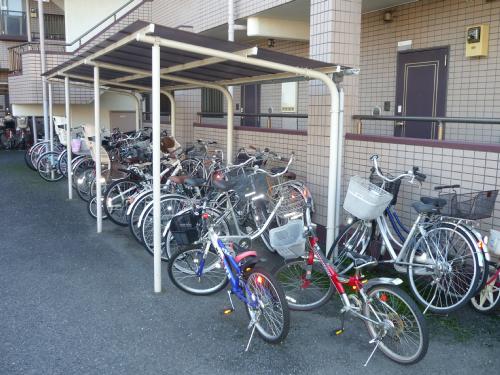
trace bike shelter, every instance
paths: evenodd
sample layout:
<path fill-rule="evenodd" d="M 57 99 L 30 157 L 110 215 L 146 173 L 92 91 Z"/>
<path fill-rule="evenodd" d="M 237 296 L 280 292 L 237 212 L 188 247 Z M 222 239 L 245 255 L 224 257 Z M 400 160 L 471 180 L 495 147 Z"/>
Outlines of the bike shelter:
<path fill-rule="evenodd" d="M 171 102 L 171 135 L 175 136 L 176 131 L 174 91 L 202 88 L 213 88 L 223 93 L 227 103 L 227 162 L 231 164 L 233 153 L 233 121 L 234 111 L 233 98 L 227 87 L 249 83 L 278 82 L 304 80 L 319 80 L 327 86 L 330 94 L 330 144 L 328 185 L 327 246 L 333 241 L 340 214 L 341 163 L 343 151 L 343 90 L 340 85 L 343 76 L 357 74 L 358 70 L 335 64 L 323 62 L 218 39 L 142 21 L 137 21 L 85 52 L 44 73 L 51 82 L 64 82 L 66 113 L 68 121 L 67 141 L 70 145 L 70 104 L 69 89 L 70 84 L 94 86 L 95 144 L 101 144 L 100 103 L 101 88 L 132 93 L 152 92 L 153 196 L 154 244 L 154 292 L 161 293 L 161 284 L 160 161 L 160 94 L 165 94 Z M 101 156 L 96 152 L 96 202 L 101 201 Z M 102 207 L 97 204 L 97 232 L 102 232 Z M 68 174 L 69 199 L 71 199 L 71 174 Z M 71 148 L 68 146 L 68 166 L 71 162 Z"/>

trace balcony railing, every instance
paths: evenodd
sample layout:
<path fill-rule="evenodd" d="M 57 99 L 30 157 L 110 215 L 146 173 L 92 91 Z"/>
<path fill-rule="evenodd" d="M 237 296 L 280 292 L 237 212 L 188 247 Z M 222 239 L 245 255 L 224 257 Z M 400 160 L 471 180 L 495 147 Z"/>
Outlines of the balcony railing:
<path fill-rule="evenodd" d="M 308 119 L 308 114 L 292 113 L 245 113 L 235 112 L 233 116 L 242 118 L 242 126 L 273 129 L 281 129 L 301 131 L 305 131 L 307 126 L 306 122 L 300 119 Z M 228 114 L 224 112 L 217 113 L 211 112 L 198 112 L 198 122 L 203 124 L 203 118 L 222 118 Z M 296 121 L 288 121 L 285 128 L 283 125 L 283 119 L 291 119 Z M 294 125 L 291 129 L 290 125 Z"/>
<path fill-rule="evenodd" d="M 0 33 L 2 36 L 17 37 L 26 37 L 26 12 L 20 11 L 0 10 Z"/>
<path fill-rule="evenodd" d="M 362 135 L 379 136 L 393 136 L 395 126 L 403 127 L 406 121 L 432 123 L 436 141 L 445 141 L 484 144 L 500 144 L 500 118 L 478 118 L 456 117 L 434 117 L 412 116 L 388 116 L 366 115 L 353 115 L 352 117 L 355 122 L 355 133 Z"/>
<path fill-rule="evenodd" d="M 28 42 L 12 47 L 8 48 L 9 60 L 9 73 L 20 73 L 22 70 L 22 55 L 28 52 L 33 52 L 40 53 L 40 46 L 39 42 Z M 48 52 L 65 53 L 65 44 L 61 43 L 52 43 L 46 43 L 46 51 Z"/>

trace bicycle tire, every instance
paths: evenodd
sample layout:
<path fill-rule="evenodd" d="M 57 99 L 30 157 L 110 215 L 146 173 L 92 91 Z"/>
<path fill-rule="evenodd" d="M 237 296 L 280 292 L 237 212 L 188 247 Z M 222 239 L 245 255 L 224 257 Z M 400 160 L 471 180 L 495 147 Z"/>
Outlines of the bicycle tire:
<path fill-rule="evenodd" d="M 411 289 L 417 300 L 421 304 L 430 311 L 436 313 L 447 314 L 458 309 L 468 302 L 475 293 L 477 284 L 479 281 L 479 266 L 476 252 L 475 245 L 463 228 L 449 223 L 443 222 L 426 232 L 426 236 L 419 237 L 410 253 L 407 270 Z M 436 230 L 444 230 L 453 233 L 451 237 L 463 239 L 469 254 L 457 257 L 448 264 L 449 260 L 448 254 L 441 254 L 441 248 L 434 254 L 430 254 L 425 257 L 421 254 L 428 254 L 425 246 L 423 251 L 418 245 L 424 241 L 427 243 L 430 235 L 435 235 Z M 472 263 L 472 273 L 470 277 L 462 277 L 452 280 L 450 275 L 453 270 L 453 266 L 461 265 L 455 260 L 460 260 L 463 265 L 468 258 Z M 454 251 L 458 246 L 449 244 L 445 248 L 447 252 L 452 248 Z M 446 260 L 442 260 L 438 263 L 432 261 L 438 256 L 444 259 L 443 255 L 446 255 Z M 464 285 L 466 289 L 462 296 L 456 294 L 460 291 L 456 288 L 462 289 Z M 446 240 L 446 234 L 439 234 L 438 241 Z M 446 292 L 442 295 L 441 291 L 451 291 L 449 293 Z M 425 292 L 430 289 L 430 294 Z M 423 257 L 424 261 L 419 259 Z M 455 233 L 459 235 L 455 237 Z M 467 266 L 471 266 L 468 262 Z M 433 266 L 432 271 L 430 266 Z M 441 290 L 438 294 L 438 289 Z"/>
<path fill-rule="evenodd" d="M 140 188 L 140 184 L 129 179 L 121 179 L 115 181 L 110 184 L 103 195 L 104 197 L 104 202 L 103 207 L 105 213 L 112 222 L 120 226 L 127 226 L 128 224 L 126 213 L 128 204 L 128 197 L 129 197 Z M 120 198 L 117 203 L 112 202 L 119 196 L 120 194 Z M 120 185 L 124 185 L 124 190 L 122 191 Z M 119 195 L 112 196 L 115 192 Z"/>
<path fill-rule="evenodd" d="M 97 208 L 96 201 L 96 196 L 94 196 L 88 201 L 87 206 L 87 211 L 89 214 L 89 215 L 95 219 L 97 219 L 97 215 L 96 206 Z M 107 215 L 102 211 L 100 212 L 103 212 L 102 219 L 104 220 L 107 219 Z"/>
<path fill-rule="evenodd" d="M 373 320 L 379 320 L 383 316 L 387 323 L 382 329 L 386 330 L 385 334 L 378 347 L 382 352 L 385 355 L 391 360 L 404 365 L 414 364 L 423 359 L 427 352 L 429 343 L 429 335 L 426 320 L 416 304 L 410 296 L 398 287 L 390 285 L 379 284 L 370 288 L 366 291 L 368 303 L 364 302 L 362 306 L 362 312 L 364 316 Z M 397 335 L 395 341 L 397 347 L 401 347 L 403 341 L 400 336 L 406 328 L 415 328 L 415 325 L 417 329 L 418 345 L 414 353 L 406 355 L 402 355 L 395 352 L 384 339 L 391 334 Z M 371 338 L 374 339 L 381 335 L 374 323 L 370 321 L 365 321 L 365 325 Z M 385 310 L 377 312 L 377 308 L 374 302 L 381 306 Z M 392 300 L 397 300 L 391 307 Z M 400 315 L 406 311 L 406 315 L 402 316 Z M 406 340 L 407 343 L 411 343 L 412 340 Z"/>
<path fill-rule="evenodd" d="M 91 198 L 91 186 L 94 179 L 95 181 L 95 172 L 93 167 L 88 167 L 85 171 L 81 171 L 78 178 L 73 180 L 76 181 L 76 190 L 77 194 L 84 202 L 88 202 Z"/>
<path fill-rule="evenodd" d="M 313 310 L 322 306 L 330 299 L 334 292 L 335 288 L 330 279 L 326 271 L 319 261 L 313 262 L 313 268 L 311 271 L 311 280 L 306 280 L 306 275 L 307 259 L 300 258 L 296 259 L 287 260 L 282 264 L 276 267 L 272 272 L 283 288 L 288 305 L 291 310 L 306 311 Z"/>
<path fill-rule="evenodd" d="M 473 308 L 477 311 L 484 314 L 491 314 L 495 313 L 497 308 L 500 307 L 500 274 L 497 274 L 497 269 L 490 264 L 488 273 L 489 279 L 485 286 L 473 297 L 472 297 L 470 302 Z"/>
<path fill-rule="evenodd" d="M 210 262 L 209 272 L 214 272 L 210 277 L 215 280 L 215 285 L 207 287 L 203 287 L 206 280 L 210 281 L 204 272 L 199 276 L 196 275 L 197 268 L 200 263 L 200 259 L 204 252 L 204 243 L 197 246 L 185 249 L 180 249 L 171 257 L 167 268 L 169 277 L 174 285 L 181 290 L 189 294 L 196 295 L 211 295 L 216 293 L 225 288 L 229 281 L 223 265 L 217 253 L 211 248 L 206 256 L 210 256 Z M 194 286 L 190 286 L 185 283 L 188 277 L 192 278 Z M 219 266 L 215 266 L 217 263 Z"/>
<path fill-rule="evenodd" d="M 144 195 L 137 200 L 132 203 L 133 207 L 131 207 L 131 211 L 129 215 L 127 215 L 128 225 L 131 232 L 133 236 L 136 240 L 138 242 L 142 245 L 143 243 L 141 231 L 141 228 L 137 226 L 139 220 L 139 216 L 140 216 L 143 210 L 152 200 L 152 191 L 148 192 L 150 193 Z"/>
<path fill-rule="evenodd" d="M 368 225 L 366 222 L 356 219 L 342 230 L 334 241 L 327 254 L 327 258 L 332 262 L 338 274 L 344 274 L 350 271 L 353 266 L 353 261 L 345 256 L 348 251 L 352 251 L 360 254 L 364 254 L 369 244 L 373 237 L 373 227 Z"/>
<path fill-rule="evenodd" d="M 256 324 L 256 329 L 262 339 L 267 342 L 273 344 L 278 344 L 284 341 L 289 332 L 290 324 L 290 314 L 288 304 L 286 300 L 285 294 L 281 286 L 274 276 L 268 271 L 260 267 L 255 267 L 246 278 L 246 284 L 245 293 L 248 300 L 252 300 L 249 292 L 256 296 L 259 300 L 259 307 L 255 309 L 247 302 L 246 307 L 247 315 L 253 320 L 256 313 L 264 314 L 270 313 L 269 306 L 273 310 L 277 309 L 276 313 L 272 319 L 265 318 L 263 323 L 273 321 L 273 324 L 268 324 L 269 328 L 275 325 L 280 320 L 281 326 L 278 332 L 269 333 L 259 319 Z M 265 288 L 268 290 L 257 291 L 256 288 L 261 289 Z"/>
<path fill-rule="evenodd" d="M 50 151 L 40 155 L 37 161 L 37 169 L 38 173 L 45 181 L 50 182 L 56 182 L 62 179 L 65 175 L 61 174 L 57 168 L 57 159 L 60 154 L 54 151 L 50 152 Z"/>

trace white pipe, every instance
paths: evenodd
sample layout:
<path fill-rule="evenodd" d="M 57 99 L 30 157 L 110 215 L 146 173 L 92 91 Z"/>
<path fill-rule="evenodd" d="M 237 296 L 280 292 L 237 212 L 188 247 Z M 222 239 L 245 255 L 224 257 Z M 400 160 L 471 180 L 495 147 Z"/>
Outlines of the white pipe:
<path fill-rule="evenodd" d="M 53 113 L 53 104 L 52 99 L 53 101 L 52 94 L 52 84 L 48 82 L 48 93 L 49 109 L 48 107 L 49 113 L 49 133 L 50 149 L 51 153 L 53 151 L 54 139 L 54 134 Z"/>
<path fill-rule="evenodd" d="M 31 15 L 30 6 L 30 0 L 25 0 L 25 4 L 26 24 L 26 29 L 28 42 L 32 42 L 31 22 L 31 18 L 30 13 Z"/>
<path fill-rule="evenodd" d="M 67 161 L 68 195 L 68 199 L 71 200 L 73 192 L 72 183 L 72 156 L 71 139 L 72 141 L 71 132 L 71 109 L 70 105 L 69 84 L 69 77 L 65 77 L 64 81 L 65 97 L 65 109 L 66 123 L 67 141 L 66 139 L 67 145 Z"/>
<path fill-rule="evenodd" d="M 40 51 L 41 69 L 42 73 L 45 73 L 46 69 L 45 41 L 44 20 L 43 4 L 43 0 L 38 0 L 38 20 L 39 24 L 40 44 Z M 42 98 L 43 106 L 44 128 L 44 138 L 46 141 L 49 140 L 49 131 L 47 101 L 47 77 L 42 75 Z"/>
<path fill-rule="evenodd" d="M 142 125 L 142 99 L 140 95 L 141 94 L 136 93 L 132 95 L 135 97 L 136 101 L 136 131 L 138 131 L 141 129 Z"/>
<path fill-rule="evenodd" d="M 37 143 L 38 141 L 37 129 L 36 118 L 35 116 L 32 116 L 32 122 L 33 140 L 33 144 Z"/>
<path fill-rule="evenodd" d="M 228 0 L 228 40 L 230 41 L 234 41 L 234 0 Z"/>
<path fill-rule="evenodd" d="M 231 164 L 232 160 L 233 138 L 233 130 L 234 126 L 233 122 L 234 116 L 234 99 L 233 101 L 234 90 L 233 86 L 228 87 L 229 96 L 226 96 L 227 104 L 227 143 L 226 159 L 228 164 Z M 234 42 L 234 0 L 228 0 L 228 41 Z"/>
<path fill-rule="evenodd" d="M 335 222 L 336 226 L 335 227 L 334 237 L 336 238 L 339 232 L 341 207 L 341 197 L 342 169 L 344 146 L 344 91 L 343 87 L 340 87 L 339 92 L 339 115 L 338 136 L 337 161 L 337 182 L 336 203 L 335 205 L 337 209 L 336 211 Z"/>
<path fill-rule="evenodd" d="M 176 107 L 175 96 L 170 92 L 166 91 L 162 91 L 163 94 L 166 95 L 169 100 L 171 104 L 171 113 L 170 117 L 171 127 L 170 132 L 172 137 L 175 138 L 176 134 L 176 115 L 175 117 Z"/>
<path fill-rule="evenodd" d="M 94 136 L 95 146 L 95 159 L 96 175 L 95 177 L 96 181 L 96 201 L 97 223 L 97 233 L 102 233 L 102 209 L 101 164 L 101 135 L 100 112 L 100 74 L 98 66 L 94 66 L 94 126 L 95 132 Z"/>
<path fill-rule="evenodd" d="M 161 90 L 160 67 L 160 47 L 158 43 L 152 45 L 152 132 L 153 154 L 153 225 L 154 247 L 154 293 L 160 293 L 162 289 L 161 270 L 161 206 L 160 197 L 161 193 L 160 186 L 160 132 L 160 100 Z"/>

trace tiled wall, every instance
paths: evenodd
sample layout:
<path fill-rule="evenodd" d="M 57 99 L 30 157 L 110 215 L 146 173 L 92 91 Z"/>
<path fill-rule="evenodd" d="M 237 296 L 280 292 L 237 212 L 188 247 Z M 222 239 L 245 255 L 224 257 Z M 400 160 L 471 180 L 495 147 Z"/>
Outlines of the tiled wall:
<path fill-rule="evenodd" d="M 191 0 L 180 1 L 162 0 L 155 0 L 153 3 L 153 22 L 167 26 L 173 27 L 184 26 L 192 26 L 192 28 L 186 28 L 186 30 L 191 30 L 196 33 L 227 23 L 227 0 L 213 0 L 209 1 Z M 273 7 L 285 4 L 294 0 L 235 0 L 234 10 L 236 19 L 248 16 Z"/>
<path fill-rule="evenodd" d="M 271 133 L 256 132 L 241 130 L 234 130 L 234 143 L 233 147 L 235 152 L 239 149 L 254 145 L 261 149 L 268 148 L 277 153 L 283 156 L 288 156 L 293 151 L 295 154 L 294 162 L 290 170 L 296 173 L 298 179 L 305 180 L 308 172 L 306 151 L 307 147 L 307 136 L 301 135 L 287 135 Z M 221 149 L 225 152 L 226 148 L 226 129 L 219 129 L 194 127 L 194 139 L 216 140 L 218 142 L 217 147 Z"/>
<path fill-rule="evenodd" d="M 426 181 L 420 186 L 419 184 L 411 185 L 406 181 L 402 183 L 396 208 L 398 213 L 406 225 L 410 225 L 417 215 L 411 205 L 422 196 L 437 196 L 433 188 L 439 185 L 459 184 L 458 193 L 469 193 L 473 191 L 497 190 L 500 183 L 499 163 L 500 157 L 498 153 L 463 150 L 434 147 L 429 147 L 383 143 L 376 143 L 367 141 L 347 140 L 345 146 L 345 176 L 343 190 L 345 194 L 349 178 L 355 175 L 369 178 L 371 163 L 369 157 L 374 154 L 380 155 L 379 164 L 383 171 L 397 175 L 409 170 L 414 166 L 418 166 L 421 172 L 427 175 Z M 498 225 L 500 218 L 500 205 L 497 204 L 492 218 L 481 220 L 481 230 L 487 230 Z"/>
<path fill-rule="evenodd" d="M 310 57 L 316 59 L 349 66 L 358 66 L 361 13 L 361 0 L 311 0 Z M 328 180 L 330 129 L 330 94 L 324 84 L 317 81 L 311 81 L 309 89 L 310 103 L 309 107 L 307 163 L 310 167 L 308 171 L 307 182 L 317 202 L 316 207 L 315 222 L 325 225 L 327 216 Z M 345 111 L 346 127 L 349 127 L 350 115 L 356 108 L 358 84 L 357 78 L 346 78 L 343 84 L 346 93 L 345 104 Z"/>
<path fill-rule="evenodd" d="M 447 100 L 447 116 L 466 117 L 500 118 L 500 47 L 500 1 L 422 0 L 398 7 L 393 12 L 393 23 L 383 23 L 383 12 L 375 12 L 364 15 L 362 19 L 360 93 L 360 114 L 370 114 L 374 105 L 383 108 L 384 101 L 391 101 L 391 111 L 383 114 L 393 114 L 395 105 L 397 41 L 412 40 L 413 49 L 449 46 L 450 52 L 448 60 L 449 74 Z M 500 142 L 499 125 L 487 126 L 447 124 L 446 138 L 450 140 L 471 141 L 494 143 Z M 490 24 L 489 56 L 480 58 L 465 58 L 465 27 L 482 23 Z M 365 122 L 364 132 L 369 134 L 393 135 L 393 123 Z"/>

